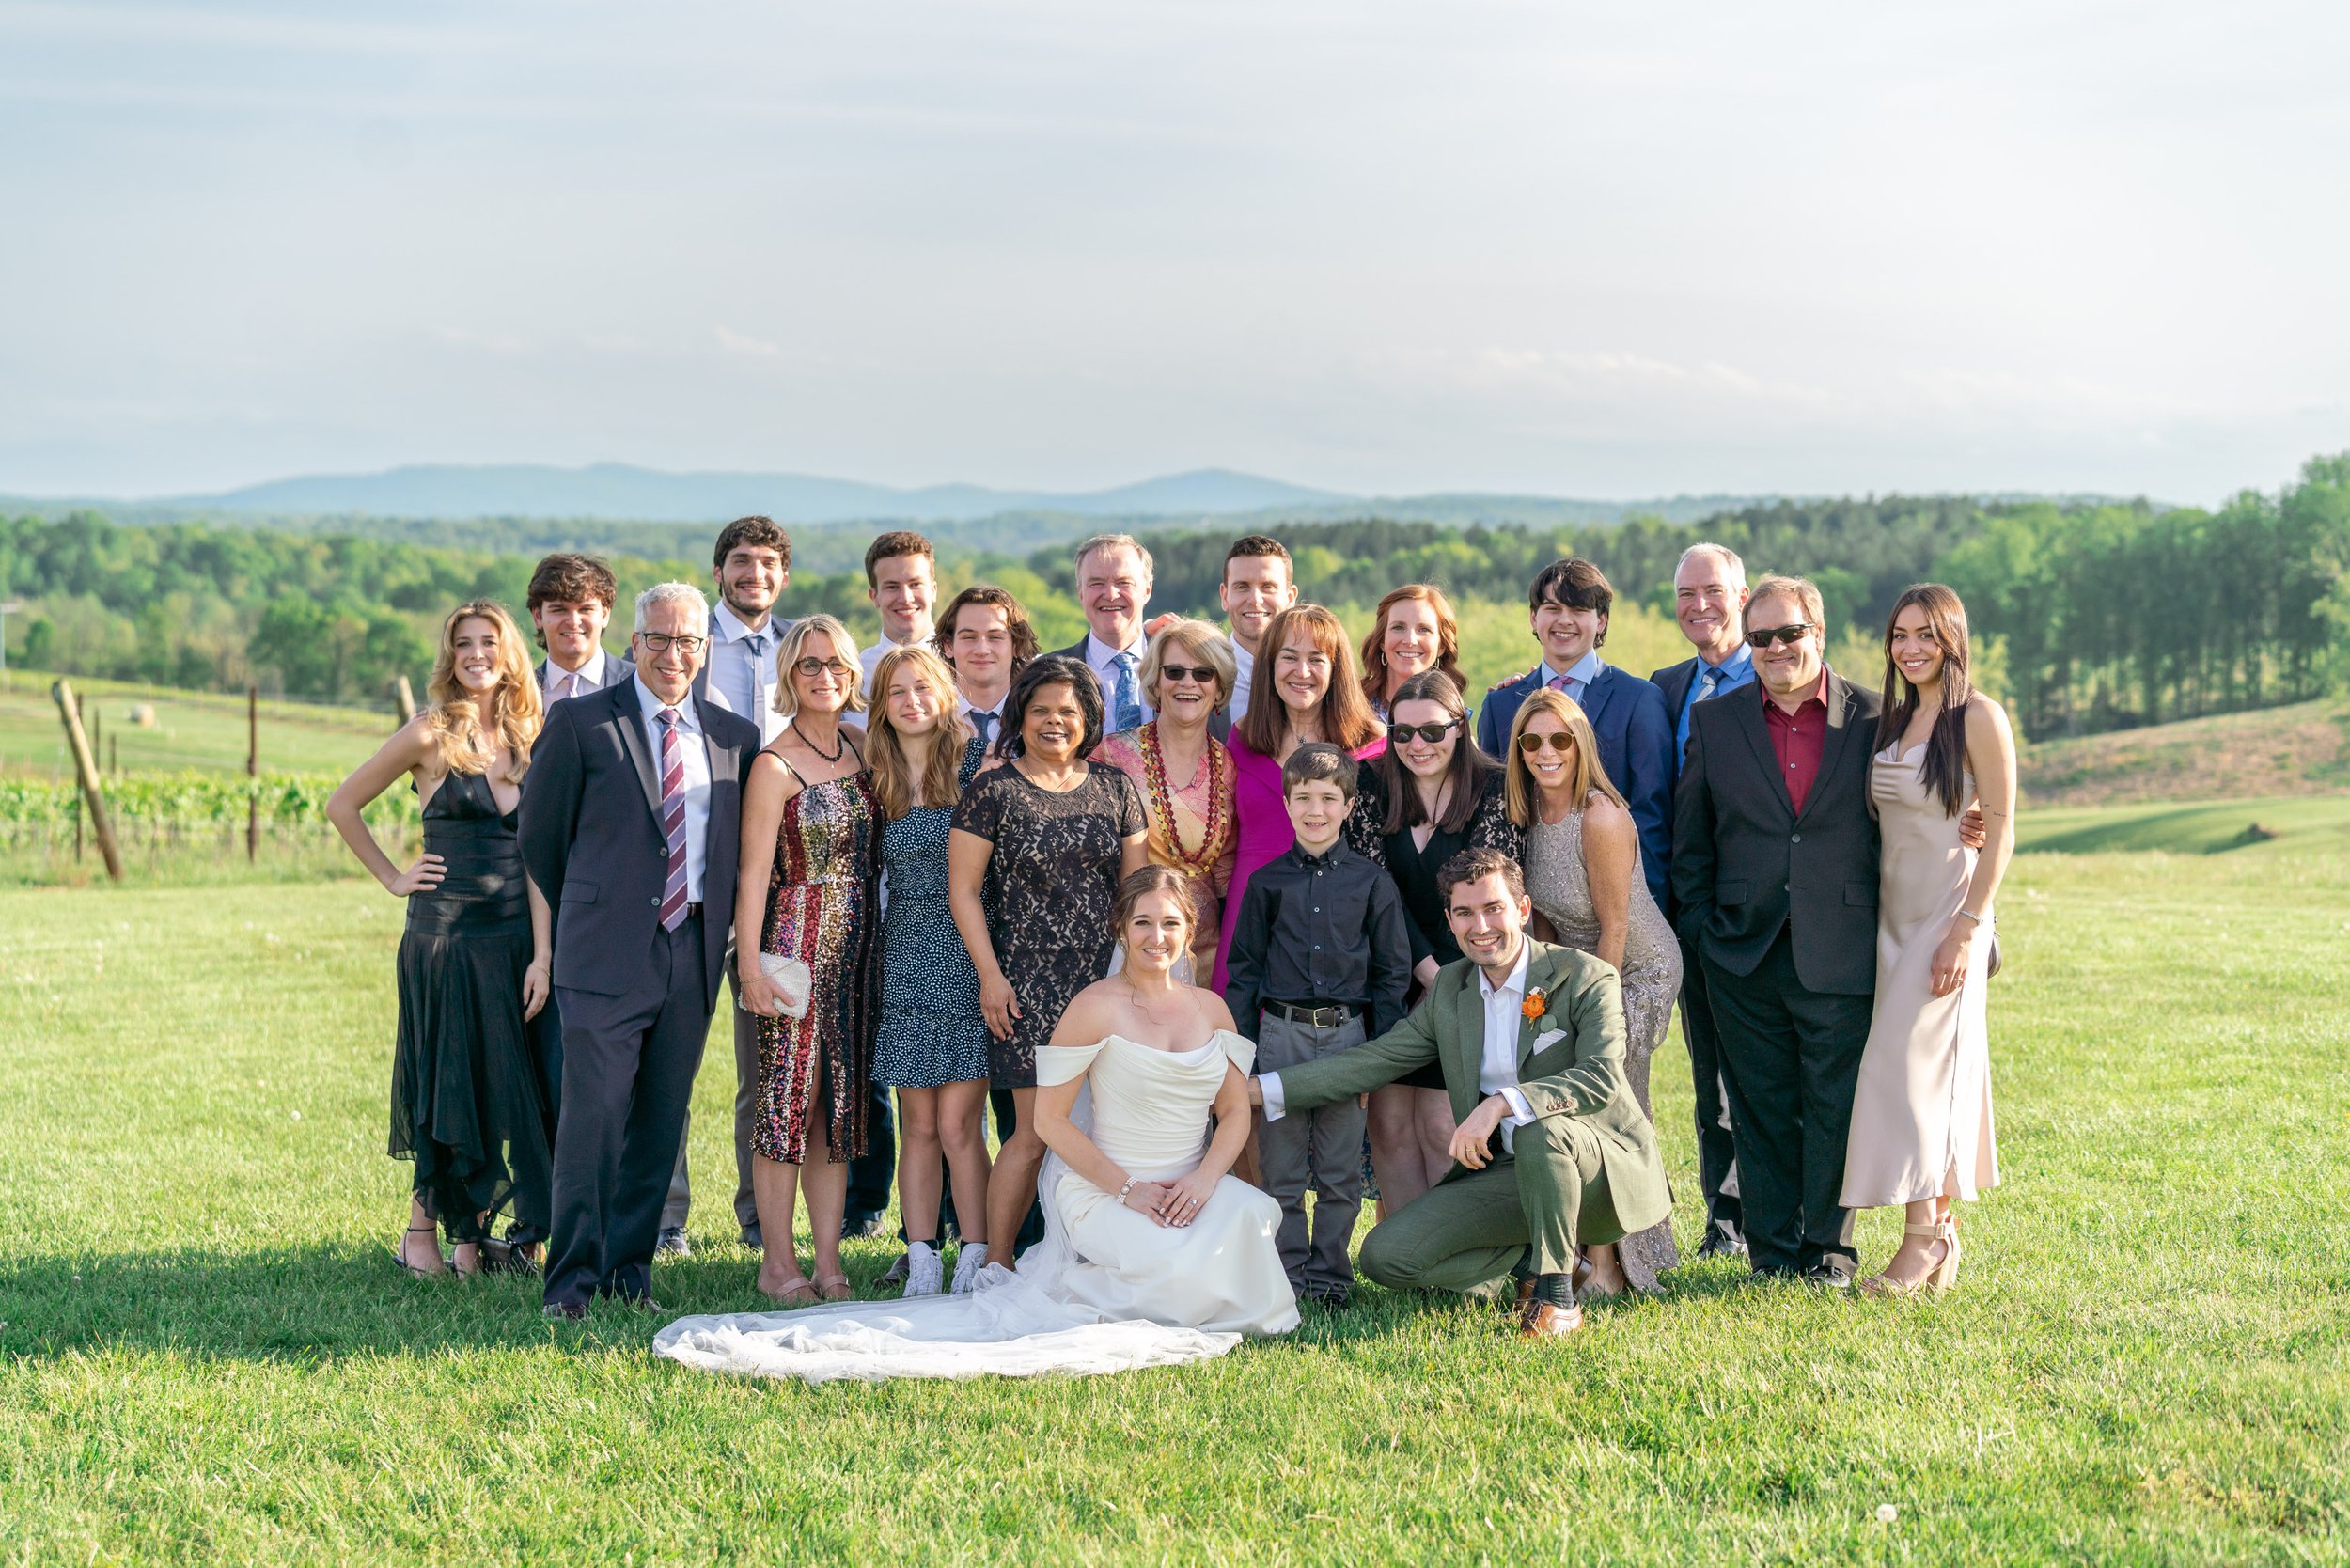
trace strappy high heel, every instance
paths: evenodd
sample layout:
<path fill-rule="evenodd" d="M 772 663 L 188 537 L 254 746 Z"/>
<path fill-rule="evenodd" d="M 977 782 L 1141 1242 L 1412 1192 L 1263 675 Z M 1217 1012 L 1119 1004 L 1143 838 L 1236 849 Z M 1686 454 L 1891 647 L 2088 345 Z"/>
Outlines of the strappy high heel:
<path fill-rule="evenodd" d="M 1883 1272 L 1863 1283 L 1862 1289 L 1870 1294 L 1896 1297 L 1943 1294 L 1955 1284 L 1961 1249 L 1954 1222 L 1947 1217 L 1929 1223 L 1904 1223 L 1904 1234 L 1937 1240 L 1945 1244 L 1943 1252 L 1931 1268 L 1915 1281 L 1902 1282 Z"/>
<path fill-rule="evenodd" d="M 409 1262 L 400 1247 L 388 1249 L 390 1259 L 398 1267 L 415 1278 L 438 1278 L 446 1277 L 451 1271 L 445 1258 L 435 1268 L 428 1268 Z M 406 1227 L 406 1233 L 437 1233 L 438 1225 L 430 1224 L 422 1226 Z"/>

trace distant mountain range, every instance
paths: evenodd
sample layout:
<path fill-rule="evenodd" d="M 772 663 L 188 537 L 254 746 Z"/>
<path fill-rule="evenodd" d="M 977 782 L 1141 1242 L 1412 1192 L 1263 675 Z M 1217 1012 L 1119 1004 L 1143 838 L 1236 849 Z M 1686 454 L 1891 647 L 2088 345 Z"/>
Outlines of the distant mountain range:
<path fill-rule="evenodd" d="M 1577 500 L 1518 494 L 1452 494 L 1400 497 L 1356 496 L 1223 469 L 1198 470 L 1089 492 L 1016 491 L 957 483 L 912 489 L 790 473 L 672 473 L 616 463 L 584 466 L 417 464 L 369 474 L 301 476 L 216 493 L 136 499 L 0 497 L 0 507 L 47 514 L 86 505 L 122 521 L 164 521 L 201 517 L 316 521 L 358 517 L 460 522 L 485 519 L 712 525 L 738 515 L 760 512 L 794 525 L 897 523 L 940 525 L 1038 515 L 1157 522 L 1244 517 L 1263 522 L 1329 520 L 1373 514 L 1401 520 L 1540 525 L 1613 522 L 1636 513 L 1685 522 L 1753 503 L 1758 496 L 1716 495 L 1635 501 Z"/>

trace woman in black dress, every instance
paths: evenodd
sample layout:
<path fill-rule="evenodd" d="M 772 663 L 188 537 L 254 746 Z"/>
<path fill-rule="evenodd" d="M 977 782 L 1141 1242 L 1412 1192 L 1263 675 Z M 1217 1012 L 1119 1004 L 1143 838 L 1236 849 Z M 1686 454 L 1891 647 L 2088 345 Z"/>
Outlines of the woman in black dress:
<path fill-rule="evenodd" d="M 1443 965 L 1461 959 L 1435 880 L 1446 861 L 1465 848 L 1487 846 L 1522 861 L 1525 837 L 1508 818 L 1502 767 L 1476 747 L 1460 687 L 1438 668 L 1411 676 L 1393 689 L 1388 747 L 1365 772 L 1381 826 L 1377 855 L 1397 886 L 1406 913 L 1414 968 L 1415 1003 Z M 1432 1067 L 1372 1092 L 1368 1120 L 1371 1156 L 1384 1215 L 1400 1208 L 1427 1190 L 1449 1168 L 1453 1119 L 1440 1072 Z"/>
<path fill-rule="evenodd" d="M 550 996 L 551 926 L 547 903 L 525 874 L 516 831 L 522 783 L 544 713 L 525 643 L 508 613 L 492 602 L 461 604 L 445 621 L 425 709 L 337 788 L 325 811 L 356 856 L 390 893 L 407 900 L 407 921 L 397 957 L 399 1009 L 388 1152 L 414 1162 L 410 1224 L 393 1260 L 414 1276 L 440 1275 L 448 1269 L 433 1231 L 446 1231 L 458 1274 L 536 1263 L 490 1240 L 490 1222 L 501 1211 L 541 1235 L 550 1218 L 552 1114 L 530 1021 Z M 370 834 L 361 813 L 405 773 L 422 800 L 424 853 L 405 870 L 394 865 Z"/>
<path fill-rule="evenodd" d="M 979 775 L 958 806 L 949 840 L 949 901 L 953 917 L 979 976 L 981 1011 L 991 1032 L 990 1081 L 1012 1093 L 1016 1121 L 989 1175 L 986 1234 L 1006 1239 L 1015 1235 L 1033 1201 L 1044 1148 L 1032 1124 L 1037 1047 L 1048 1043 L 1063 1011 L 1077 992 L 1106 974 L 1115 944 L 1111 916 L 1120 880 L 1146 863 L 1148 822 L 1138 790 L 1121 771 L 1089 759 L 1104 736 L 1104 704 L 1090 669 L 1073 659 L 1054 655 L 1028 664 L 1014 683 L 1004 706 L 1003 766 Z M 1009 1247 L 995 1262 L 1011 1262 Z"/>

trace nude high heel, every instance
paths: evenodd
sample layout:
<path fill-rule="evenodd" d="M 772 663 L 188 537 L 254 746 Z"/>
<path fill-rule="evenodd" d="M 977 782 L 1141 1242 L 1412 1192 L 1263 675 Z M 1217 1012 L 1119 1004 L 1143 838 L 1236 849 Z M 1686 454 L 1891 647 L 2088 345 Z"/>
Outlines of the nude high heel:
<path fill-rule="evenodd" d="M 1955 1283 L 1961 1248 L 1952 1220 L 1946 1218 L 1930 1223 L 1904 1223 L 1904 1234 L 1938 1240 L 1944 1244 L 1944 1252 L 1932 1268 L 1914 1282 L 1899 1282 L 1883 1272 L 1863 1283 L 1862 1290 L 1870 1294 L 1897 1297 L 1943 1294 Z"/>

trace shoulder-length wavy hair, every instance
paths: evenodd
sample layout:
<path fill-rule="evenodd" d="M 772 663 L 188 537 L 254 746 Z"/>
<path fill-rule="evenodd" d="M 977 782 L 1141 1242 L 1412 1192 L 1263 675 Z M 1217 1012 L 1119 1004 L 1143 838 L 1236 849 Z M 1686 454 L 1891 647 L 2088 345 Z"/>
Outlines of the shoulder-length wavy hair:
<path fill-rule="evenodd" d="M 1431 669 L 1407 678 L 1390 701 L 1390 745 L 1373 763 L 1385 794 L 1385 820 L 1380 831 L 1390 836 L 1429 820 L 1423 809 L 1414 776 L 1404 765 L 1393 735 L 1394 711 L 1406 701 L 1439 704 L 1456 726 L 1453 753 L 1444 776 L 1449 787 L 1442 816 L 1434 823 L 1438 831 L 1456 834 L 1467 826 L 1499 764 L 1480 751 L 1469 727 L 1467 711 L 1459 685 L 1439 669 Z"/>
<path fill-rule="evenodd" d="M 531 749 L 544 723 L 544 707 L 524 638 L 506 609 L 494 601 L 477 599 L 460 604 L 445 618 L 428 689 L 427 729 L 435 741 L 443 764 L 450 772 L 473 775 L 486 774 L 499 745 L 511 755 L 505 781 L 519 784 L 528 768 Z M 455 676 L 456 641 L 461 626 L 469 619 L 487 619 L 496 631 L 499 682 L 492 693 L 491 712 L 497 740 L 493 744 L 485 733 L 478 703 Z"/>
<path fill-rule="evenodd" d="M 1289 728 L 1288 708 L 1277 693 L 1276 679 L 1279 651 L 1303 631 L 1330 662 L 1330 679 L 1316 716 L 1321 738 L 1350 752 L 1359 751 L 1383 733 L 1362 685 L 1353 646 L 1336 614 L 1318 604 L 1300 604 L 1284 610 L 1275 617 L 1261 640 L 1253 673 L 1249 710 L 1235 729 L 1252 749 L 1268 758 L 1281 755 Z"/>
<path fill-rule="evenodd" d="M 833 643 L 834 656 L 845 662 L 849 667 L 843 713 L 864 712 L 867 706 L 863 694 L 859 650 L 851 633 L 841 621 L 831 615 L 817 613 L 795 621 L 784 635 L 776 653 L 776 685 L 771 706 L 777 714 L 787 717 L 796 714 L 798 703 L 792 666 L 802 655 L 808 637 L 820 632 L 827 635 Z"/>
<path fill-rule="evenodd" d="M 1167 623 L 1150 640 L 1136 678 L 1140 688 L 1157 706 L 1158 687 L 1168 649 L 1188 653 L 1194 661 L 1204 664 L 1215 672 L 1215 695 L 1212 707 L 1221 708 L 1229 704 L 1237 682 L 1237 666 L 1228 638 L 1213 624 L 1194 619 L 1180 619 Z"/>
<path fill-rule="evenodd" d="M 876 799 L 885 821 L 900 820 L 917 805 L 942 807 L 957 799 L 959 768 L 973 729 L 955 711 L 956 688 L 951 669 L 932 651 L 917 645 L 897 648 L 879 660 L 873 678 L 873 716 L 868 728 L 867 760 Z M 908 673 L 928 686 L 943 705 L 918 781 L 915 776 L 906 738 L 898 729 L 887 701 L 890 685 L 902 673 Z"/>
<path fill-rule="evenodd" d="M 1384 651 L 1384 634 L 1391 609 L 1402 602 L 1418 601 L 1427 604 L 1437 624 L 1439 652 L 1432 669 L 1448 675 L 1456 688 L 1465 688 L 1466 683 L 1458 663 L 1460 641 L 1458 617 L 1442 589 L 1431 584 L 1408 584 L 1388 591 L 1377 604 L 1371 629 L 1360 647 L 1364 686 L 1370 698 L 1386 700 L 1391 712 L 1398 696 L 1385 692 L 1390 677 Z"/>
<path fill-rule="evenodd" d="M 1040 691 L 1057 683 L 1071 687 L 1081 713 L 1084 730 L 1074 753 L 1079 761 L 1089 758 L 1104 737 L 1105 712 L 1099 685 L 1090 668 L 1078 659 L 1056 653 L 1033 660 L 1022 669 L 1006 697 L 999 753 L 1006 760 L 1016 760 L 1026 755 L 1025 714 Z"/>
<path fill-rule="evenodd" d="M 1921 694 L 1896 665 L 1891 651 L 1894 624 L 1906 608 L 1921 609 L 1943 656 L 1940 682 L 1940 710 L 1928 740 L 1919 779 L 1928 792 L 1939 795 L 1947 814 L 1956 816 L 1966 804 L 1966 713 L 1974 694 L 1970 674 L 1970 641 L 1967 619 L 1960 597 L 1947 586 L 1930 583 L 1911 586 L 1899 596 L 1888 617 L 1885 635 L 1886 660 L 1875 749 L 1881 751 L 1904 734 L 1918 710 Z"/>
<path fill-rule="evenodd" d="M 1595 791 L 1621 806 L 1626 805 L 1623 795 L 1608 777 L 1599 759 L 1596 737 L 1585 711 L 1562 692 L 1545 686 L 1529 696 L 1518 710 L 1512 726 L 1506 760 L 1505 806 L 1512 823 L 1523 830 L 1531 828 L 1538 817 L 1540 792 L 1532 777 L 1520 745 L 1532 716 L 1546 713 L 1559 719 L 1575 744 L 1576 755 L 1573 785 L 1574 809 L 1579 810 Z"/>

